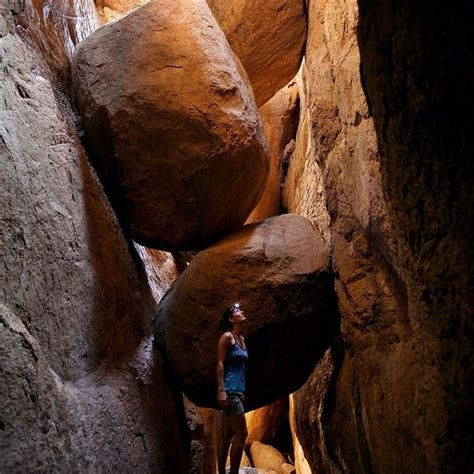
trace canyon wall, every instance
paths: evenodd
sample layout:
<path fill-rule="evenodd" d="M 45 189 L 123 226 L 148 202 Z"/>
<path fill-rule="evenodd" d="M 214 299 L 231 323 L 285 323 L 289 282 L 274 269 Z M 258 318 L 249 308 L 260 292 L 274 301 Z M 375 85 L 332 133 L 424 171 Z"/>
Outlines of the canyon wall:
<path fill-rule="evenodd" d="M 468 472 L 473 441 L 466 423 L 472 398 L 472 351 L 468 341 L 472 334 L 472 198 L 467 191 L 472 174 L 471 120 L 466 116 L 471 78 L 463 72 L 467 50 L 468 29 L 462 30 L 463 18 L 469 18 L 468 8 L 423 6 L 409 2 L 315 0 L 309 2 L 309 26 L 304 69 L 300 83 L 301 120 L 285 187 L 285 202 L 289 210 L 312 218 L 331 244 L 341 320 L 341 341 L 325 354 L 308 381 L 294 396 L 296 430 L 313 472 Z M 461 34 L 453 32 L 461 25 Z"/>
<path fill-rule="evenodd" d="M 141 471 L 170 472 L 185 471 L 189 443 L 180 393 L 175 393 L 163 363 L 152 347 L 151 322 L 156 305 L 141 261 L 124 237 L 109 203 L 82 147 L 66 95 L 69 60 L 75 45 L 97 26 L 94 6 L 88 2 L 27 2 L 4 3 L 1 28 L 2 84 L 3 88 L 1 141 L 2 163 L 2 288 L 0 362 L 1 436 L 2 467 L 9 472 L 42 471 Z M 161 286 L 155 285 L 155 297 L 159 298 L 174 276 L 162 275 Z"/>
<path fill-rule="evenodd" d="M 301 32 L 306 31 L 302 11 L 309 16 L 304 64 L 296 80 L 297 94 L 293 82 L 260 107 L 273 161 L 268 186 L 250 220 L 256 222 L 278 212 L 282 163 L 293 149 L 294 120 L 300 119 L 281 201 L 287 211 L 309 218 L 329 248 L 341 319 L 340 338 L 325 351 L 306 383 L 291 396 L 290 417 L 297 467 L 301 472 L 418 473 L 472 472 L 472 366 L 474 206 L 472 196 L 473 156 L 472 85 L 470 30 L 465 22 L 473 17 L 473 6 L 388 0 L 308 0 L 298 16 Z M 10 471 L 69 471 L 210 472 L 215 441 L 212 412 L 184 402 L 169 366 L 152 346 L 152 320 L 157 304 L 178 274 L 174 260 L 169 253 L 147 249 L 126 239 L 82 145 L 82 131 L 69 99 L 70 61 L 76 46 L 99 26 L 124 14 L 142 0 L 96 0 L 99 18 L 92 0 L 6 0 L 2 5 L 0 50 L 2 59 L 1 185 L 4 195 L 1 218 L 2 272 L 0 355 L 0 445 L 3 469 Z M 220 300 L 227 296 L 241 287 L 229 282 Z M 211 287 L 206 308 L 213 307 L 216 287 Z M 294 68 L 300 63 L 300 37 Z M 263 305 L 256 297 L 254 311 Z"/>

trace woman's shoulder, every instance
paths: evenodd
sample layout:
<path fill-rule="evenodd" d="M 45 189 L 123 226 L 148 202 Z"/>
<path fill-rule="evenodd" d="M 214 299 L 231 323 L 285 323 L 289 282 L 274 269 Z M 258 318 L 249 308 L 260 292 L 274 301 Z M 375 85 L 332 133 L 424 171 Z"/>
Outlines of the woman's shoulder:
<path fill-rule="evenodd" d="M 229 341 L 231 341 L 232 342 L 234 338 L 231 331 L 226 331 L 221 335 L 220 340 Z"/>

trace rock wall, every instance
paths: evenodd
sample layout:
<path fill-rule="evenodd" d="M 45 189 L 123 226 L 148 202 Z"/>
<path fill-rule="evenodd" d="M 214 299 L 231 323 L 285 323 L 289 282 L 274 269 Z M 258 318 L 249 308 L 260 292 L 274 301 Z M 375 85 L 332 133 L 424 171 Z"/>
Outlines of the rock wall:
<path fill-rule="evenodd" d="M 297 469 L 302 472 L 472 473 L 472 371 L 473 243 L 472 78 L 469 20 L 473 17 L 473 5 L 384 0 L 308 0 L 308 31 L 305 62 L 298 78 L 299 125 L 284 190 L 283 203 L 288 211 L 310 218 L 330 249 L 341 318 L 341 336 L 318 362 L 305 385 L 291 397 L 290 408 Z M 184 403 L 166 363 L 152 347 L 151 318 L 159 301 L 178 272 L 171 255 L 127 242 L 82 147 L 68 97 L 70 60 L 76 46 L 100 24 L 92 0 L 6 0 L 2 5 L 0 45 L 2 61 L 1 186 L 5 197 L 1 212 L 2 276 L 0 311 L 0 429 L 1 471 L 69 471 L 210 472 L 214 448 L 213 413 Z M 277 170 L 293 130 L 294 94 L 291 102 L 268 101 L 260 110 L 268 115 L 266 133 L 285 140 L 271 140 Z M 123 13 L 140 1 L 96 0 L 103 23 Z M 271 188 L 252 218 L 258 220 L 277 212 L 278 173 L 272 173 Z M 232 294 L 238 298 L 240 281 L 230 280 L 219 301 Z M 216 286 L 211 287 L 206 308 L 214 307 Z M 205 272 L 215 273 L 216 268 L 209 264 Z"/>
<path fill-rule="evenodd" d="M 302 116 L 285 188 L 285 200 L 289 210 L 312 218 L 331 244 L 341 319 L 341 340 L 320 362 L 305 386 L 294 395 L 296 429 L 307 459 L 314 472 L 461 472 L 468 466 L 472 440 L 466 425 L 472 393 L 467 381 L 472 378 L 472 352 L 467 341 L 472 332 L 472 246 L 472 200 L 467 191 L 473 168 L 469 161 L 471 120 L 466 122 L 465 97 L 472 97 L 467 90 L 471 78 L 462 71 L 467 52 L 467 31 L 458 36 L 453 32 L 469 17 L 467 9 L 394 2 L 311 0 L 308 7 L 309 27 L 303 78 L 300 84 Z"/>
<path fill-rule="evenodd" d="M 283 179 L 283 173 L 284 161 L 294 143 L 298 123 L 299 107 L 298 89 L 295 81 L 291 81 L 259 109 L 265 133 L 268 141 L 270 158 L 269 171 L 263 192 L 257 204 L 247 219 L 246 224 L 260 222 L 269 217 L 277 215 L 281 212 L 281 187 Z"/>
<path fill-rule="evenodd" d="M 159 356 L 153 351 L 150 334 L 152 315 L 156 306 L 140 259 L 123 236 L 114 214 L 81 145 L 65 94 L 70 50 L 81 38 L 77 31 L 92 31 L 96 21 L 94 10 L 84 2 L 71 2 L 77 15 L 62 16 L 57 12 L 65 8 L 64 2 L 27 2 L 4 3 L 1 26 L 2 86 L 2 109 L 1 140 L 2 164 L 1 186 L 4 193 L 1 218 L 3 253 L 0 338 L 1 469 L 9 472 L 42 471 L 75 472 L 126 471 L 185 472 L 189 444 L 182 406 Z"/>
<path fill-rule="evenodd" d="M 473 56 L 472 51 L 473 32 L 470 23 L 474 10 L 472 1 L 453 4 L 384 1 L 377 5 L 369 1 L 360 0 L 359 38 L 363 81 L 374 120 L 381 157 L 383 186 L 393 226 L 397 269 L 405 285 L 408 298 L 408 317 L 416 335 L 416 345 L 413 349 L 415 363 L 410 371 L 413 375 L 411 414 L 413 418 L 414 437 L 423 454 L 422 470 L 433 472 L 470 472 L 474 469 L 472 428 L 467 421 L 473 418 L 473 373 L 474 361 L 472 348 L 474 288 L 474 201 L 472 191 L 474 171 L 473 152 L 474 120 L 472 115 L 473 101 L 472 87 L 474 72 L 468 65 Z"/>

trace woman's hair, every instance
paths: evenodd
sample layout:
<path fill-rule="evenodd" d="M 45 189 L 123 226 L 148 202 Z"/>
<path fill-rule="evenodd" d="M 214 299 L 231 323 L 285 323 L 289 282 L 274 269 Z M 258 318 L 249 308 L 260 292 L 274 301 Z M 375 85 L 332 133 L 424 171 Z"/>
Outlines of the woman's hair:
<path fill-rule="evenodd" d="M 235 303 L 227 308 L 224 312 L 220 323 L 220 328 L 225 331 L 228 331 L 232 329 L 232 324 L 230 320 L 229 320 L 233 315 L 234 311 L 239 308 L 239 303 Z"/>

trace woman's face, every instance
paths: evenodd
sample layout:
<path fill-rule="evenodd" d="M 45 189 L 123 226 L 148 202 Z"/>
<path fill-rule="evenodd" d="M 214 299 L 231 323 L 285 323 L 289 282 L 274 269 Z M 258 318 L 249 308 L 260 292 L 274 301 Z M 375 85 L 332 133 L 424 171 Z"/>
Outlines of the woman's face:
<path fill-rule="evenodd" d="M 234 324 L 240 324 L 247 320 L 246 319 L 246 318 L 242 309 L 243 308 L 235 308 L 232 315 L 231 322 Z"/>

